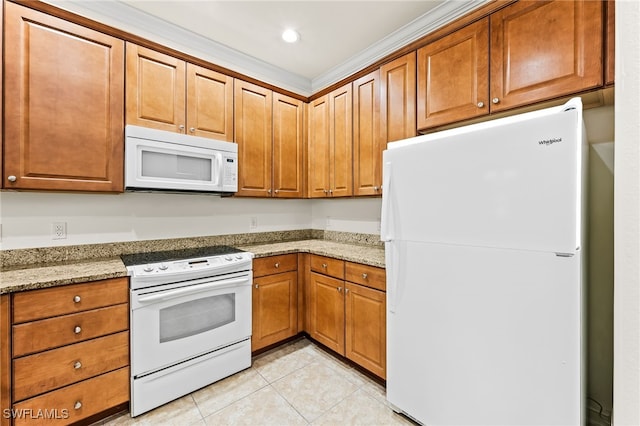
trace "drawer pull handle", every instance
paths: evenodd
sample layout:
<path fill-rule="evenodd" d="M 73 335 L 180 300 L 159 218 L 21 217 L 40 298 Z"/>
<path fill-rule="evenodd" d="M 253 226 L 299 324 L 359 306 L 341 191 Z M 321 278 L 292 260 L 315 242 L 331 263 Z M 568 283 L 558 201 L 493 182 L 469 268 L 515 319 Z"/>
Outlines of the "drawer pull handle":
<path fill-rule="evenodd" d="M 74 296 L 73 300 L 75 303 L 79 303 L 81 301 L 81 297 L 79 295 L 75 295 L 77 296 Z"/>
<path fill-rule="evenodd" d="M 82 365 L 80 361 L 76 361 L 74 364 L 74 369 L 78 370 L 79 369 L 83 366 Z"/>
<path fill-rule="evenodd" d="M 74 409 L 78 410 L 79 409 L 83 406 L 82 405 L 81 401 L 76 401 L 74 405 Z"/>
<path fill-rule="evenodd" d="M 279 263 L 275 263 L 274 267 L 275 265 L 275 268 L 279 268 L 280 264 L 279 266 Z"/>
<path fill-rule="evenodd" d="M 328 265 L 325 263 L 323 263 L 322 266 L 323 268 L 327 268 Z"/>
<path fill-rule="evenodd" d="M 76 326 L 74 329 L 74 333 L 77 334 L 81 333 L 82 330 L 80 326 Z"/>
<path fill-rule="evenodd" d="M 367 273 L 363 273 L 362 276 L 363 279 L 367 279 L 367 275 L 368 277 Z"/>

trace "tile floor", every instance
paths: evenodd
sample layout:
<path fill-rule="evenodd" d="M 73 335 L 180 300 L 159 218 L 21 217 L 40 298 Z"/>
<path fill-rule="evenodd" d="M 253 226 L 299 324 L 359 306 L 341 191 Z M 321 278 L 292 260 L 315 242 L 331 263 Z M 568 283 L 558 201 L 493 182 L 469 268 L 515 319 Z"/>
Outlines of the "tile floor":
<path fill-rule="evenodd" d="M 393 412 L 386 404 L 384 387 L 324 351 L 308 340 L 303 338 L 255 357 L 251 368 L 234 375 L 133 419 L 127 413 L 105 420 L 102 425 L 217 425 L 406 425 L 413 425 L 410 420 Z"/>

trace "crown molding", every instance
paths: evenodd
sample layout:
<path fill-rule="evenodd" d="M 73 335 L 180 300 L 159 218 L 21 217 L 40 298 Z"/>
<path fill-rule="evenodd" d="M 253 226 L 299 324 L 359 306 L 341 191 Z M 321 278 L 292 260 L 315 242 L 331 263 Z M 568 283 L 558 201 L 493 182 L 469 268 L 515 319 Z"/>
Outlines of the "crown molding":
<path fill-rule="evenodd" d="M 446 0 L 440 5 L 417 18 L 413 21 L 362 51 L 348 60 L 329 70 L 325 73 L 313 79 L 311 83 L 313 94 L 325 88 L 352 75 L 358 71 L 391 54 L 434 31 L 487 3 L 489 0 L 472 0 L 468 1 L 452 0 Z"/>
<path fill-rule="evenodd" d="M 44 0 L 46 3 L 164 45 L 174 49 L 275 86 L 305 96 L 309 96 L 349 76 L 463 15 L 488 2 L 488 0 L 472 0 L 468 1 L 448 0 L 349 59 L 312 80 L 240 52 L 225 45 L 163 20 L 119 1 L 53 0 Z"/>

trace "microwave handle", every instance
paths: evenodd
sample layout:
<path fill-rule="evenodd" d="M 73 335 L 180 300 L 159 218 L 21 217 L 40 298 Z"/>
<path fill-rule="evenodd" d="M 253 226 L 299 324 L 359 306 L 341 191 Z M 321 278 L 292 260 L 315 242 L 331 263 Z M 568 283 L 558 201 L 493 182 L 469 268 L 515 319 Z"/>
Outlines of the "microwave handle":
<path fill-rule="evenodd" d="M 222 170 L 223 164 L 223 154 L 219 152 L 216 156 L 217 167 L 218 173 L 213 175 L 218 177 L 217 178 L 218 180 L 222 176 L 224 176 L 224 170 Z M 220 182 L 215 182 L 215 184 L 220 184 Z"/>
<path fill-rule="evenodd" d="M 212 289 L 218 289 L 236 286 L 236 285 L 244 283 L 248 281 L 248 277 L 243 277 L 243 278 L 218 281 L 205 284 L 188 287 L 175 290 L 157 293 L 156 294 L 139 298 L 137 302 L 144 303 L 153 302 L 170 299 L 200 292 Z"/>

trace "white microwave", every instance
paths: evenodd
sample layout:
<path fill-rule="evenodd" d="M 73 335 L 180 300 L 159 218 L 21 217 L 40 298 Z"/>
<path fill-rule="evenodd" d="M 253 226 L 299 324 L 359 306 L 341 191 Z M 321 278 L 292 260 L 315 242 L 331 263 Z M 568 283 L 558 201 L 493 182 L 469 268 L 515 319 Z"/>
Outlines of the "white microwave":
<path fill-rule="evenodd" d="M 130 125 L 125 126 L 125 190 L 132 191 L 195 192 L 228 195 L 237 192 L 238 146 L 234 143 Z"/>

